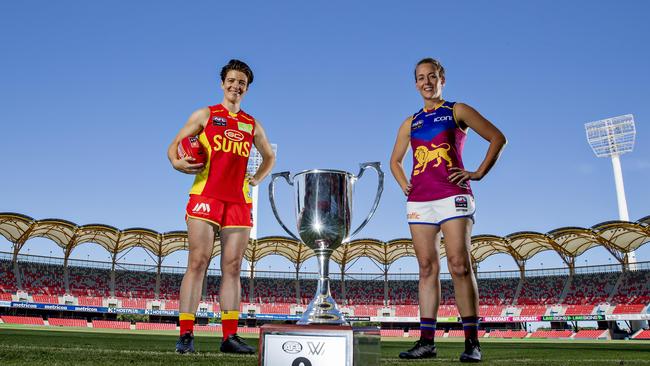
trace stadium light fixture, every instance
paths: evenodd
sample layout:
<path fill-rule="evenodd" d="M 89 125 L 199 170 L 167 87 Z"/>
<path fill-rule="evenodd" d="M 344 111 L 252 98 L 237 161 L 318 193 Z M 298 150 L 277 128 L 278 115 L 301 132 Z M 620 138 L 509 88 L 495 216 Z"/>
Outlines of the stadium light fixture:
<path fill-rule="evenodd" d="M 636 132 L 634 122 L 634 118 L 632 114 L 624 115 L 587 123 L 585 125 L 587 139 L 592 149 L 597 157 L 610 157 L 612 161 L 617 197 L 619 215 L 619 219 L 625 221 L 629 221 L 629 217 L 625 195 L 620 156 L 633 150 Z M 634 263 L 636 260 L 634 252 L 630 252 L 628 256 L 629 263 Z"/>

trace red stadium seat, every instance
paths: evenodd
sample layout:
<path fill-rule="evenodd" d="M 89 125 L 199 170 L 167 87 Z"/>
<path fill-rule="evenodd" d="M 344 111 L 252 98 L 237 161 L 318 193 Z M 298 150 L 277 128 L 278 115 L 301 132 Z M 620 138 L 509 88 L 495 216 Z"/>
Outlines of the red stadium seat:
<path fill-rule="evenodd" d="M 36 325 L 46 325 L 41 317 L 18 316 L 4 315 L 0 317 L 4 323 L 11 324 Z"/>
<path fill-rule="evenodd" d="M 86 328 L 88 326 L 88 322 L 84 319 L 73 319 L 53 318 L 49 318 L 47 323 L 51 326 L 74 327 L 82 327 Z"/>
<path fill-rule="evenodd" d="M 126 330 L 131 329 L 130 326 L 131 325 L 129 322 L 119 321 L 96 320 L 95 320 L 92 321 L 93 328 L 115 329 L 124 329 Z"/>

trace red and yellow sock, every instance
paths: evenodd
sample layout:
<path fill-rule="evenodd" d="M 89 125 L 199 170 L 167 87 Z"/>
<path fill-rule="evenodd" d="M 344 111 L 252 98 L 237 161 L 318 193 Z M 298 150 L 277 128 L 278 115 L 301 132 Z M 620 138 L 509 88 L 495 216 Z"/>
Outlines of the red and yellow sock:
<path fill-rule="evenodd" d="M 237 333 L 238 322 L 239 318 L 239 311 L 235 310 L 221 310 L 221 314 L 223 337 L 224 340 L 228 338 L 229 336 Z"/>
<path fill-rule="evenodd" d="M 193 335 L 193 329 L 195 318 L 195 314 L 189 313 L 180 313 L 179 316 L 180 330 L 180 334 L 182 337 L 185 333 L 189 332 Z"/>

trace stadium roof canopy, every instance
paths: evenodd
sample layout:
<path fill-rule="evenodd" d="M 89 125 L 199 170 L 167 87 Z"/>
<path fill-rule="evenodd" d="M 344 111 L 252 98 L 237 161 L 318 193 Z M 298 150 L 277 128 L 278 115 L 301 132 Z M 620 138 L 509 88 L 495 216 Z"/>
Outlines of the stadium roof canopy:
<path fill-rule="evenodd" d="M 604 247 L 624 266 L 628 259 L 627 254 L 650 241 L 650 215 L 635 222 L 611 221 L 599 223 L 590 228 L 574 227 L 563 227 L 544 233 L 529 231 L 516 232 L 502 237 L 494 235 L 475 235 L 471 241 L 471 254 L 474 262 L 478 263 L 495 254 L 509 254 L 523 271 L 526 261 L 541 252 L 551 250 L 556 252 L 571 270 L 574 266 L 576 257 L 595 247 Z M 160 266 L 164 257 L 176 251 L 188 249 L 187 231 L 175 231 L 161 233 L 145 228 L 132 228 L 121 230 L 111 226 L 102 224 L 79 225 L 63 219 L 45 219 L 39 220 L 17 213 L 0 213 L 0 234 L 13 244 L 14 261 L 27 240 L 38 237 L 48 238 L 62 248 L 66 262 L 74 248 L 85 243 L 95 243 L 105 248 L 113 256 L 113 263 L 117 260 L 118 254 L 135 247 L 142 247 L 157 258 Z M 391 264 L 401 258 L 415 255 L 410 239 L 404 238 L 384 242 L 376 239 L 357 239 L 339 247 L 332 256 L 332 260 L 341 266 L 342 271 L 357 258 L 370 258 L 388 271 Z M 261 259 L 270 255 L 279 255 L 294 263 L 297 272 L 303 262 L 315 255 L 305 245 L 291 238 L 280 236 L 270 236 L 251 241 L 244 256 L 253 266 Z M 220 239 L 216 237 L 212 257 L 220 256 Z M 440 250 L 441 257 L 446 255 L 444 238 Z"/>

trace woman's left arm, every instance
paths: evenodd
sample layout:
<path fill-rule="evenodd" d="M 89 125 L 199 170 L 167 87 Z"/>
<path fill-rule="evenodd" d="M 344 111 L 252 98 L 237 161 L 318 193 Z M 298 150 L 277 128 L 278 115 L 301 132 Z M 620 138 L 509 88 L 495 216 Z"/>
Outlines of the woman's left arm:
<path fill-rule="evenodd" d="M 476 171 L 473 172 L 464 170 L 457 167 L 450 168 L 451 173 L 448 179 L 453 183 L 461 185 L 468 180 L 481 180 L 491 169 L 494 166 L 507 142 L 506 138 L 502 132 L 476 110 L 470 106 L 462 103 L 456 103 L 454 106 L 454 113 L 461 128 L 467 127 L 473 130 L 490 143 L 488 150 L 484 159 Z"/>

